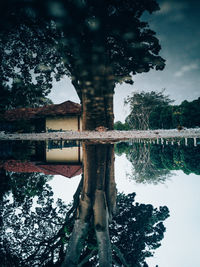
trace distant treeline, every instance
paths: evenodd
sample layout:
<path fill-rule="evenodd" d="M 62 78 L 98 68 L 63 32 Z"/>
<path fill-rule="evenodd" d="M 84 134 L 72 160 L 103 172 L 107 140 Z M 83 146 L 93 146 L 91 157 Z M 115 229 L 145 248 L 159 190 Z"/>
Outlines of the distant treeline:
<path fill-rule="evenodd" d="M 129 130 L 134 129 L 138 130 L 159 129 L 173 129 L 179 127 L 193 128 L 194 127 L 200 127 L 200 97 L 195 100 L 190 102 L 186 100 L 179 105 L 172 105 L 170 101 L 165 100 L 166 97 L 161 93 L 154 93 L 156 92 L 146 93 L 142 92 L 142 93 L 135 94 L 131 97 L 129 97 L 126 103 L 130 104 L 130 113 L 125 120 L 125 123 L 117 121 L 114 126 L 116 130 Z M 155 97 L 158 97 L 159 94 L 160 99 L 155 101 Z"/>
<path fill-rule="evenodd" d="M 166 129 L 175 128 L 179 126 L 179 125 L 185 127 L 190 128 L 200 126 L 200 98 L 198 98 L 198 99 L 191 102 L 186 101 L 188 100 L 183 101 L 180 105 L 171 105 L 164 107 L 158 107 L 151 113 L 150 118 L 150 129 L 157 129 L 161 128 Z"/>

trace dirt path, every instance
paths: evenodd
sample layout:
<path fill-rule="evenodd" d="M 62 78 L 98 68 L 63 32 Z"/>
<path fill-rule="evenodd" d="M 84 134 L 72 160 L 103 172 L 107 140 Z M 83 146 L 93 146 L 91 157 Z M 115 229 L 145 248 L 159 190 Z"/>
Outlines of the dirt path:
<path fill-rule="evenodd" d="M 56 132 L 44 133 L 22 133 L 20 134 L 16 133 L 12 134 L 8 134 L 0 131 L 0 140 L 34 140 L 38 141 L 47 140 L 76 140 L 107 141 L 112 141 L 114 142 L 123 140 L 136 139 L 147 139 L 170 138 L 200 138 L 200 128 L 194 128 L 192 129 L 184 129 L 180 131 L 175 129 L 169 130 L 159 130 L 137 131 L 107 131 L 103 132 L 93 131 L 84 131 L 80 132 L 74 131 Z"/>

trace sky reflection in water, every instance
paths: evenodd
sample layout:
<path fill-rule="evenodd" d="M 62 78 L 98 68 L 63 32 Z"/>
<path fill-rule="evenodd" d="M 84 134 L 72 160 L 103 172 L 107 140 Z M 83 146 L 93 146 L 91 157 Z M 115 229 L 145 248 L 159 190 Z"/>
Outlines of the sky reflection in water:
<path fill-rule="evenodd" d="M 157 264 L 162 267 L 169 266 L 181 266 L 198 265 L 197 251 L 198 243 L 200 214 L 198 212 L 198 205 L 200 198 L 198 192 L 199 176 L 199 152 L 200 148 L 197 139 L 197 145 L 194 146 L 193 140 L 189 140 L 187 146 L 175 144 L 174 146 L 171 145 L 135 143 L 119 143 L 115 145 L 115 178 L 118 192 L 123 192 L 127 195 L 136 192 L 135 202 L 147 204 L 152 204 L 155 208 L 161 206 L 168 206 L 170 213 L 170 217 L 164 223 L 166 229 L 165 236 L 161 243 L 161 247 L 155 250 L 155 257 L 145 259 L 150 266 L 154 266 Z M 54 166 L 54 170 L 47 168 L 48 164 L 44 162 L 45 157 L 40 159 L 40 169 L 37 162 L 38 172 L 38 176 L 42 166 L 46 165 L 43 173 L 54 174 L 54 177 L 43 174 L 40 179 L 40 184 L 34 182 L 25 185 L 26 192 L 21 195 L 17 194 L 16 184 L 12 189 L 18 199 L 18 203 L 23 203 L 26 194 L 33 197 L 43 190 L 46 183 L 52 187 L 54 194 L 54 199 L 60 198 L 66 203 L 70 203 L 81 179 L 80 169 L 74 172 L 74 166 L 81 166 L 80 150 L 80 144 L 74 146 L 75 152 L 71 163 L 61 162 L 52 162 L 49 164 Z M 27 173 L 22 172 L 26 170 L 25 172 L 36 171 L 32 165 L 25 164 L 28 158 L 29 164 L 37 161 L 33 153 L 33 145 L 23 142 L 17 147 L 18 151 L 11 149 L 12 145 L 4 143 L 1 143 L 1 158 L 1 172 L 3 167 L 7 169 L 7 173 L 14 175 L 18 168 L 21 174 L 15 174 L 18 179 L 18 186 L 23 187 L 23 178 L 27 179 Z M 150 165 L 146 164 L 146 170 L 141 170 L 138 165 L 142 158 L 137 158 L 137 149 L 141 154 L 141 148 L 148 148 L 149 153 Z M 72 175 L 70 179 L 63 176 L 59 175 L 59 168 L 55 168 L 60 164 L 61 169 L 60 173 L 63 173 L 63 165 L 68 164 L 68 174 Z M 47 144 L 47 150 L 58 150 L 53 144 Z M 148 167 L 155 177 L 151 180 L 148 180 Z M 156 155 L 162 159 L 162 164 L 156 162 Z M 40 148 L 43 144 L 43 152 L 44 150 L 44 143 L 40 143 Z M 156 168 L 160 168 L 160 172 L 156 172 Z M 138 180 L 139 176 L 143 176 L 142 180 Z M 7 190 L 10 191 L 10 183 Z M 145 162 L 147 159 L 146 154 L 142 154 L 146 157 Z M 61 147 L 60 152 L 65 148 Z M 7 157 L 7 161 L 2 159 Z M 38 187 L 38 191 L 34 187 Z M 164 178 L 161 178 L 162 173 Z M 72 149 L 70 153 L 72 156 Z M 6 187 L 4 183 L 5 191 Z M 41 163 L 42 159 L 43 165 Z"/>

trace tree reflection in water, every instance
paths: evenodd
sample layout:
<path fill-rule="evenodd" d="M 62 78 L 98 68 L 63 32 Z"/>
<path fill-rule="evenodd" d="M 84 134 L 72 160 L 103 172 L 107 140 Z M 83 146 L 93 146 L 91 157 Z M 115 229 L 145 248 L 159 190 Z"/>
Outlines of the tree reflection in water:
<path fill-rule="evenodd" d="M 114 178 L 114 146 L 110 144 L 92 144 L 84 143 L 83 148 L 83 159 L 84 173 L 74 196 L 74 203 L 66 206 L 62 200 L 54 201 L 52 189 L 45 183 L 48 179 L 48 175 L 36 174 L 20 174 L 10 173 L 1 169 L 1 255 L 2 266 L 97 266 L 99 261 L 99 266 L 148 266 L 145 261 L 146 257 L 152 256 L 155 249 L 159 247 L 165 231 L 163 221 L 170 215 L 167 207 L 154 208 L 150 205 L 134 203 L 135 192 L 129 195 L 117 194 Z M 9 191 L 13 192 L 12 197 Z M 12 183 L 7 182 L 12 179 Z"/>
<path fill-rule="evenodd" d="M 129 177 L 139 183 L 150 183 L 157 184 L 163 182 L 167 179 L 173 175 L 172 172 L 174 170 L 182 170 L 186 174 L 195 173 L 193 174 L 200 175 L 200 146 L 194 146 L 193 139 L 188 139 L 187 147 L 182 140 L 178 140 L 174 145 L 170 144 L 167 145 L 165 140 L 165 144 L 139 143 L 131 143 L 123 142 L 116 145 L 115 150 L 118 155 L 122 155 L 124 153 L 132 165 L 132 172 Z"/>

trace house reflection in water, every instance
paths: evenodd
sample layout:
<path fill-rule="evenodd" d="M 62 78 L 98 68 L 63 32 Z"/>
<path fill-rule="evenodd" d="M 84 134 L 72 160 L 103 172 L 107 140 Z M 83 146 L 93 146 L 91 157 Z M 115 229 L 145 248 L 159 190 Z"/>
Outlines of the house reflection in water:
<path fill-rule="evenodd" d="M 79 141 L 72 141 L 54 140 L 50 140 L 47 142 L 46 153 L 46 162 L 62 162 L 78 163 L 78 164 L 82 162 L 82 149 Z"/>
<path fill-rule="evenodd" d="M 55 131 L 60 131 L 60 130 L 64 131 L 68 130 L 79 131 L 82 129 L 81 112 L 81 105 L 71 101 L 67 101 L 60 104 L 54 104 L 41 107 L 33 108 L 20 108 L 8 110 L 3 114 L 0 115 L 0 131 L 4 131 L 15 132 L 13 131 L 22 132 L 32 132 Z"/>
<path fill-rule="evenodd" d="M 19 156 L 19 150 L 17 154 L 16 152 L 17 146 L 16 142 L 8 143 L 10 145 L 0 144 L 0 149 L 3 153 L 0 155 L 7 155 L 6 160 L 0 160 L 0 167 L 7 171 L 18 172 L 24 172 L 28 173 L 33 172 L 40 172 L 49 175 L 61 175 L 69 178 L 73 177 L 82 173 L 82 148 L 80 142 L 76 141 L 55 141 L 51 140 L 46 142 L 17 142 L 19 146 L 23 145 L 23 152 L 21 149 L 21 159 Z M 5 152 L 5 147 L 9 151 Z"/>

